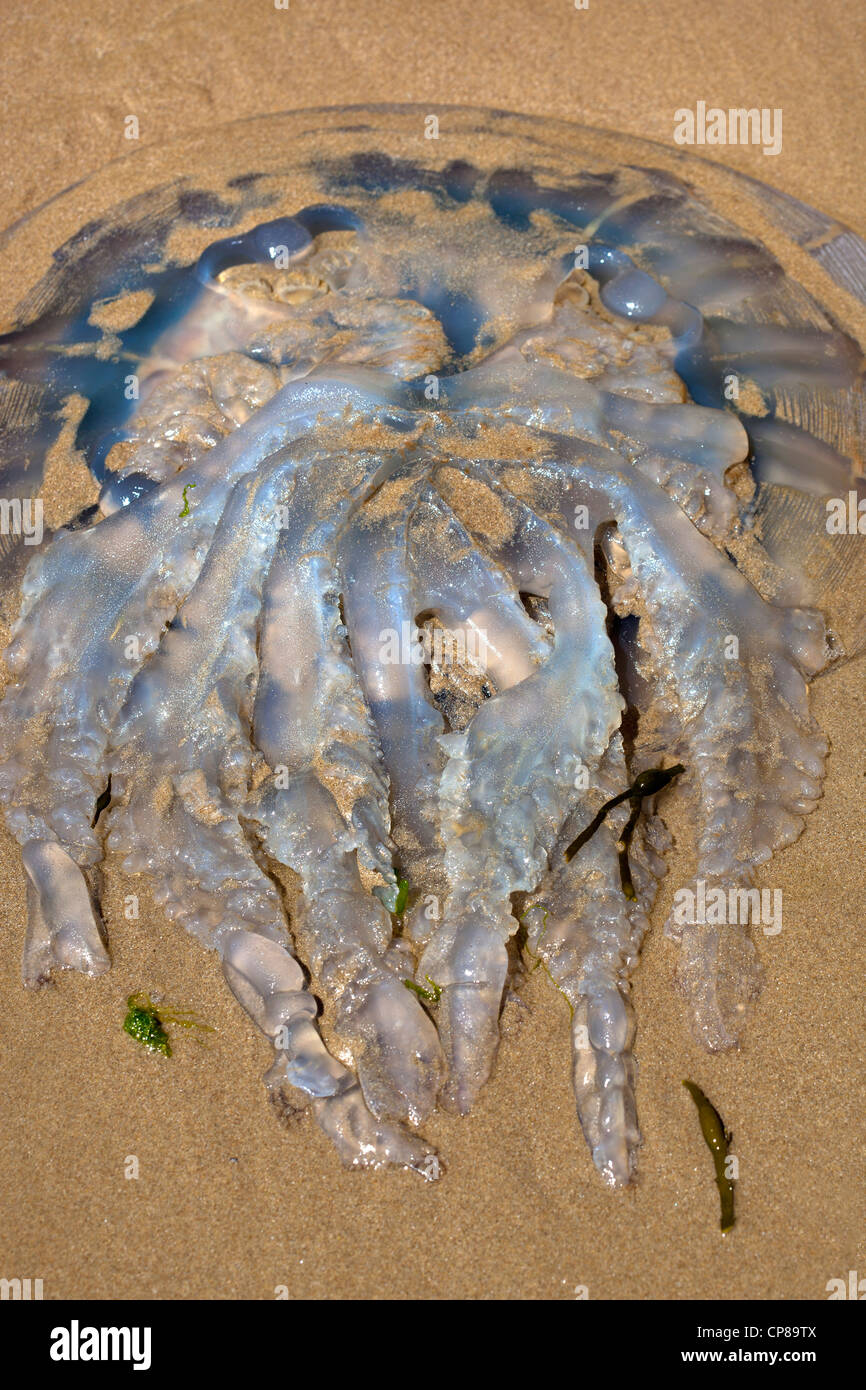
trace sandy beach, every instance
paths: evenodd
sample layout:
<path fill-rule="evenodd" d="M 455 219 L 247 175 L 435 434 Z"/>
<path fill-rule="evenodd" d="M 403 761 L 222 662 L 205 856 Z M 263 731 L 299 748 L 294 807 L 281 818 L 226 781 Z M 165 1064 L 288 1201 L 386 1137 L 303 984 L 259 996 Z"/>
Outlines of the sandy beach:
<path fill-rule="evenodd" d="M 673 857 L 634 980 L 639 1115 L 644 1139 L 636 1185 L 624 1194 L 605 1189 L 579 1132 L 569 1074 L 569 1009 L 539 972 L 530 976 L 485 1093 L 468 1119 L 438 1113 L 423 1129 L 444 1156 L 445 1175 L 433 1185 L 410 1173 L 347 1174 L 311 1119 L 286 1129 L 276 1121 L 261 1083 L 271 1049 L 226 989 L 217 960 L 155 910 L 142 884 L 140 921 L 124 920 L 122 876 L 108 872 L 103 906 L 114 965 L 96 982 L 69 973 L 36 994 L 20 986 L 26 903 L 19 849 L 4 827 L 0 838 L 0 1277 L 42 1278 L 46 1298 L 294 1298 L 495 1299 L 825 1299 L 828 1280 L 865 1270 L 863 1158 L 865 918 L 861 878 L 866 855 L 866 666 L 862 659 L 815 681 L 811 708 L 832 745 L 824 796 L 799 842 L 774 860 L 759 882 L 783 890 L 784 930 L 758 941 L 766 980 L 738 1053 L 711 1057 L 692 1040 L 672 979 L 676 947 L 661 934 L 679 862 Z M 459 102 L 559 117 L 655 139 L 672 148 L 673 112 L 698 100 L 784 109 L 784 150 L 775 158 L 749 147 L 716 148 L 712 156 L 864 231 L 862 103 L 851 26 L 861 22 L 844 3 L 638 5 L 596 0 L 583 12 L 562 3 L 435 4 L 410 10 L 393 0 L 272 8 L 146 0 L 134 7 L 84 0 L 75 7 L 8 0 L 0 17 L 0 220 L 4 228 L 110 161 L 119 161 L 98 185 L 125 189 L 123 118 L 138 115 L 143 149 L 263 112 L 373 101 Z M 136 1047 L 121 1029 L 127 995 L 144 988 L 206 1019 L 214 1033 L 180 1038 L 170 1061 Z M 712 1165 L 682 1078 L 701 1084 L 732 1130 L 739 1167 L 736 1229 L 721 1239 Z M 70 516 L 77 480 L 56 471 L 46 505 Z M 0 261 L 0 304 L 6 314 L 25 292 Z M 18 601 L 4 594 L 0 646 Z M 34 247 L 33 280 L 44 270 L 44 249 Z M 86 221 L 88 186 L 74 215 Z"/>

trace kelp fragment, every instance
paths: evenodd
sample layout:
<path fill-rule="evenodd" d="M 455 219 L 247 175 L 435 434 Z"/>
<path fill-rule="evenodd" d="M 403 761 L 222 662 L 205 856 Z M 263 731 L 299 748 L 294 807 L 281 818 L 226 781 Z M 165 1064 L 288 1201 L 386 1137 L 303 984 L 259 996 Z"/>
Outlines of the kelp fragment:
<path fill-rule="evenodd" d="M 654 768 L 643 771 L 628 789 L 607 801 L 599 810 L 591 822 L 566 849 L 565 858 L 569 863 L 581 848 L 599 828 L 610 811 L 628 799 L 631 805 L 631 812 L 618 845 L 620 871 L 623 892 L 630 901 L 637 899 L 632 880 L 628 855 L 631 842 L 644 798 L 656 794 L 669 784 L 676 776 L 685 771 L 684 765 L 678 763 L 669 769 Z"/>
<path fill-rule="evenodd" d="M 713 1156 L 717 1185 L 721 1203 L 720 1226 L 723 1235 L 734 1226 L 734 1182 L 728 1171 L 728 1155 L 732 1137 L 717 1111 L 697 1084 L 687 1079 L 682 1083 L 689 1092 L 697 1108 L 703 1137 Z"/>

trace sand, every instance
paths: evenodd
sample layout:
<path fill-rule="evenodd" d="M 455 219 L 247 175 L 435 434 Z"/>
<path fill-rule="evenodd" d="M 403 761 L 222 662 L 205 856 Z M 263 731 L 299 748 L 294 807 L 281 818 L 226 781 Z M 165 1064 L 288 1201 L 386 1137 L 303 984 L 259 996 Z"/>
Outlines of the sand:
<path fill-rule="evenodd" d="M 496 1073 L 471 1118 L 437 1116 L 424 1127 L 448 1164 L 442 1181 L 427 1186 L 412 1174 L 346 1174 L 312 1122 L 282 1130 L 259 1082 L 270 1052 L 224 987 L 216 959 L 160 920 L 143 891 L 140 921 L 125 922 L 116 881 L 104 903 L 115 965 L 98 983 L 71 976 L 36 995 L 18 985 L 26 899 L 16 846 L 0 835 L 0 1050 L 2 1079 L 0 1276 L 42 1278 L 46 1297 L 271 1298 L 284 1287 L 290 1297 L 499 1298 L 693 1298 L 824 1298 L 827 1280 L 864 1270 L 862 1152 L 866 690 L 862 661 L 815 683 L 812 708 L 833 743 L 824 798 L 800 842 L 775 860 L 764 882 L 784 891 L 784 930 L 760 942 L 767 980 L 738 1054 L 710 1058 L 689 1038 L 682 1004 L 670 985 L 676 949 L 662 935 L 663 896 L 634 981 L 643 1150 L 635 1189 L 612 1195 L 599 1181 L 577 1128 L 569 1079 L 567 1006 L 537 973 L 528 983 L 522 1024 L 503 1044 Z M 289 11 L 231 4 L 95 3 L 29 5 L 8 0 L 0 18 L 0 186 L 6 225 L 92 170 L 127 153 L 122 118 L 138 114 L 142 143 L 160 144 L 214 123 L 289 107 L 374 100 L 468 102 L 580 120 L 671 142 L 674 109 L 697 101 L 784 108 L 784 153 L 774 160 L 751 148 L 717 148 L 714 156 L 863 229 L 863 115 L 849 6 L 733 4 L 650 5 L 593 0 L 585 13 L 558 2 L 418 5 L 292 0 Z M 217 1029 L 206 1046 L 182 1037 L 170 1062 L 139 1050 L 120 1030 L 125 995 L 143 986 L 197 1012 Z M 740 1170 L 735 1231 L 721 1239 L 712 1167 L 681 1079 L 688 1075 L 707 1091 L 733 1132 Z M 0 296 L 18 298 L 0 266 Z"/>

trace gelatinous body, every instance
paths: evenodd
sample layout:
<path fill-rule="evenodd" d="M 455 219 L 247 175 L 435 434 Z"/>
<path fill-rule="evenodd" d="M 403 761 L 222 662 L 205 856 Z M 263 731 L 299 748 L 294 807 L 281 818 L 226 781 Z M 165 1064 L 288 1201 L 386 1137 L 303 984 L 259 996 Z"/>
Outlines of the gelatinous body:
<path fill-rule="evenodd" d="M 99 501 L 43 542 L 25 571 L 0 716 L 0 798 L 28 874 L 27 984 L 68 966 L 96 975 L 110 966 L 98 905 L 100 874 L 147 875 L 161 909 L 219 955 L 229 987 L 275 1048 L 265 1084 L 282 1114 L 310 1108 L 349 1165 L 397 1164 L 438 1173 L 433 1151 L 415 1132 L 438 1104 L 466 1112 L 494 1069 L 503 996 L 515 977 L 517 929 L 572 1008 L 573 1076 L 579 1119 L 600 1173 L 614 1186 L 631 1180 L 638 1146 L 630 984 L 671 840 L 661 819 L 666 803 L 688 802 L 694 831 L 694 901 L 749 906 L 758 868 L 797 837 L 821 794 L 827 743 L 809 712 L 809 680 L 842 652 L 820 609 L 827 574 L 846 575 L 851 557 L 820 549 L 810 573 L 799 562 L 796 500 L 861 487 L 853 445 L 861 399 L 859 351 L 755 239 L 745 237 L 671 175 L 642 167 L 555 178 L 545 163 L 481 164 L 342 147 L 303 166 L 304 198 L 287 187 L 223 212 L 208 247 L 172 261 L 152 226 L 147 270 L 131 239 L 107 276 L 104 247 L 62 312 L 56 300 L 2 340 L 9 474 L 37 479 L 60 401 L 84 397 L 74 437 L 99 483 Z M 667 931 L 679 942 L 678 978 L 696 1035 L 712 1050 L 735 1046 L 760 974 L 748 915 L 672 912 Z M 41 409 L 18 427 L 9 411 L 32 387 Z M 123 321 L 122 295 L 145 295 L 134 323 Z M 839 624 L 855 649 L 860 631 L 844 609 Z"/>

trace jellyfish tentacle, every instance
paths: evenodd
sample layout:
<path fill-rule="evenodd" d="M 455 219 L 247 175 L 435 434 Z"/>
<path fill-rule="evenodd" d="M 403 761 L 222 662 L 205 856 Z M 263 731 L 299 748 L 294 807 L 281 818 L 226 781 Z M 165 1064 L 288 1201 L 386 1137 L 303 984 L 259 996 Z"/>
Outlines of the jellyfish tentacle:
<path fill-rule="evenodd" d="M 622 792 L 629 783 L 620 735 L 615 735 L 577 811 L 567 820 L 551 857 L 552 869 L 523 915 L 529 951 L 543 962 L 549 975 L 570 1006 L 573 1060 L 572 1077 L 579 1119 L 598 1172 L 612 1186 L 624 1186 L 632 1179 L 640 1139 L 634 1096 L 635 1066 L 631 1051 L 635 1021 L 630 1001 L 630 976 L 639 956 L 661 866 L 654 849 L 644 846 L 639 832 L 631 842 L 630 865 L 637 898 L 630 902 L 623 893 L 617 842 L 629 810 L 616 807 L 569 862 L 563 849 L 587 824 L 606 801 Z M 652 830 L 658 848 L 658 826 Z"/>
<path fill-rule="evenodd" d="M 343 1164 L 350 1168 L 379 1168 L 390 1166 L 413 1168 L 429 1179 L 439 1175 L 439 1162 L 433 1147 L 400 1125 L 377 1119 L 367 1108 L 358 1082 L 348 1068 L 328 1053 L 315 1022 L 317 1006 L 298 963 L 282 943 L 252 930 L 237 930 L 222 936 L 220 946 L 224 973 L 232 992 L 259 1028 L 274 1041 L 275 1059 L 264 1078 L 271 1102 L 282 1118 L 293 1119 L 310 1106 L 319 1126 L 332 1142 Z"/>
<path fill-rule="evenodd" d="M 760 972 L 748 925 L 755 920 L 754 884 L 754 869 L 800 835 L 804 819 L 820 798 L 827 743 L 808 711 L 807 682 L 829 659 L 823 619 L 813 610 L 778 607 L 768 602 L 655 484 L 637 475 L 603 477 L 582 465 L 580 483 L 605 495 L 614 513 L 630 567 L 629 582 L 612 598 L 619 611 L 636 613 L 644 656 L 643 676 L 653 684 L 653 701 L 678 728 L 677 748 L 668 749 L 686 764 L 699 801 L 696 886 L 691 895 L 714 892 L 718 921 L 689 920 L 686 898 L 682 922 L 673 914 L 667 931 L 682 943 L 677 977 L 689 1001 L 695 1032 L 711 1050 L 734 1047 L 749 1002 L 759 988 Z"/>
<path fill-rule="evenodd" d="M 436 1029 L 404 982 L 412 966 L 400 965 L 392 950 L 392 925 L 384 905 L 362 885 L 344 821 L 332 796 L 312 773 L 294 775 L 284 789 L 270 786 L 252 810 L 267 854 L 299 875 L 301 891 L 293 917 L 293 931 L 320 991 L 334 1007 L 334 1032 L 350 1048 L 367 1105 L 381 1119 L 407 1119 L 420 1124 L 434 1106 L 441 1067 Z"/>
<path fill-rule="evenodd" d="M 357 1083 L 344 1066 L 329 1054 L 315 1024 L 318 1004 L 307 986 L 301 966 L 283 943 L 258 931 L 238 928 L 221 936 L 219 948 L 224 976 L 238 1001 L 256 1024 L 274 1042 L 275 1060 L 264 1078 L 271 1100 L 283 1116 L 289 1117 L 305 1109 L 312 1100 L 330 1096 Z"/>
<path fill-rule="evenodd" d="M 404 988 L 407 964 L 392 948 L 392 924 L 384 903 L 362 881 L 353 851 L 374 862 L 381 895 L 393 905 L 395 883 L 389 856 L 386 778 L 372 724 L 344 641 L 334 551 L 339 532 L 365 493 L 370 493 L 390 466 L 376 454 L 353 487 L 345 478 L 329 517 L 323 522 L 322 491 L 333 492 L 335 461 L 317 479 L 302 480 L 267 584 L 268 597 L 262 640 L 262 685 L 254 719 L 254 738 L 271 766 L 283 772 L 263 786 L 245 812 L 258 825 L 267 854 L 299 875 L 302 891 L 293 928 L 315 977 L 335 1009 L 335 1030 L 354 1053 L 365 1100 L 378 1117 L 423 1120 L 435 1102 L 440 1066 L 435 1029 L 416 998 Z M 351 774 L 353 803 L 341 814 L 334 795 L 345 795 L 347 769 Z"/>
<path fill-rule="evenodd" d="M 93 902 L 87 877 L 56 841 L 30 839 L 22 846 L 22 860 L 27 876 L 28 923 L 22 960 L 22 974 L 25 985 L 36 986 L 46 983 L 54 968 L 71 968 L 93 976 L 103 974 L 111 964 L 104 941 L 101 921 Z"/>
<path fill-rule="evenodd" d="M 415 624 L 421 600 L 414 584 L 407 555 L 408 527 L 417 500 L 417 469 L 392 480 L 355 517 L 340 542 L 339 563 L 351 651 L 378 734 L 390 780 L 392 823 L 400 868 L 412 894 L 413 936 L 419 931 L 423 899 L 444 897 L 442 849 L 437 832 L 436 786 L 443 759 L 437 740 L 444 729 L 444 719 L 431 700 Z"/>
<path fill-rule="evenodd" d="M 368 1107 L 360 1085 L 356 1082 L 331 1096 L 313 1101 L 313 1111 L 319 1126 L 332 1142 L 344 1166 L 358 1169 L 394 1167 L 411 1169 L 430 1181 L 440 1177 L 441 1165 L 437 1152 L 427 1141 L 398 1123 L 375 1116 Z"/>
<path fill-rule="evenodd" d="M 445 917 L 423 954 L 417 977 L 433 979 L 443 989 L 437 1018 L 450 1073 L 443 1103 L 467 1111 L 491 1071 L 498 1042 L 498 1015 L 507 967 L 506 942 L 518 925 L 511 912 L 511 893 L 535 889 L 547 866 L 547 853 L 574 798 L 574 776 L 579 767 L 595 768 L 619 722 L 621 706 L 603 608 L 592 573 L 580 551 L 477 468 L 469 478 L 445 467 L 434 476 L 437 488 L 473 535 L 477 529 L 469 512 L 484 492 L 497 520 L 497 535 L 484 529 L 484 542 L 518 587 L 547 596 L 556 631 L 551 654 L 537 673 L 484 704 L 463 734 L 449 734 L 440 740 L 448 756 L 440 784 L 440 806 L 449 892 Z"/>

